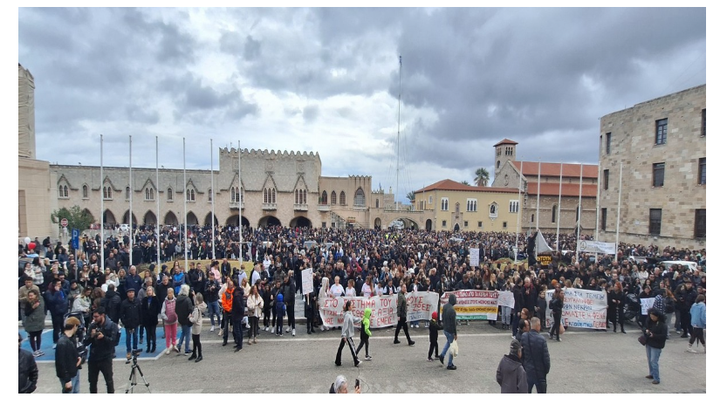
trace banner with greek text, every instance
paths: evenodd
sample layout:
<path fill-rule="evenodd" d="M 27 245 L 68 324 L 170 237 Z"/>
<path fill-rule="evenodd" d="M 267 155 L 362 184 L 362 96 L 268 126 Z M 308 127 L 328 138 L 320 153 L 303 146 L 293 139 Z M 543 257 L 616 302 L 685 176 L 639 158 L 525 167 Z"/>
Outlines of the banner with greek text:
<path fill-rule="evenodd" d="M 456 319 L 461 320 L 477 319 L 484 320 L 497 320 L 498 302 L 499 291 L 479 290 L 458 290 L 444 293 L 440 301 L 442 307 L 448 302 L 448 297 L 450 293 L 454 294 L 457 298 L 457 302 L 454 308 L 456 312 Z"/>
<path fill-rule="evenodd" d="M 395 326 L 398 320 L 397 311 L 397 295 L 389 296 L 374 296 L 370 298 L 358 297 L 328 297 L 319 299 L 319 312 L 324 325 L 332 327 L 342 326 L 344 314 L 343 308 L 346 300 L 353 300 L 355 308 L 352 315 L 362 318 L 365 308 L 371 308 L 372 312 L 370 323 L 370 328 L 378 328 Z M 407 321 L 429 320 L 433 311 L 438 311 L 438 294 L 434 292 L 412 292 L 406 294 L 407 308 Z"/>
<path fill-rule="evenodd" d="M 655 300 L 655 298 L 641 298 L 640 300 L 639 298 L 641 305 L 641 315 L 646 315 L 648 314 L 648 310 L 653 307 Z"/>
<path fill-rule="evenodd" d="M 607 301 L 607 296 L 605 291 L 598 291 L 570 288 L 564 289 L 565 295 L 564 303 L 562 311 L 562 324 L 569 327 L 597 329 L 606 329 Z M 550 309 L 550 304 L 554 294 L 554 290 L 548 290 L 546 293 L 546 299 L 548 306 L 546 317 L 546 325 L 548 328 L 552 327 L 553 321 L 552 311 Z"/>
<path fill-rule="evenodd" d="M 588 240 L 581 240 L 578 244 L 578 249 L 580 252 L 597 253 L 609 254 L 611 255 L 616 254 L 615 243 L 602 242 L 598 241 Z"/>

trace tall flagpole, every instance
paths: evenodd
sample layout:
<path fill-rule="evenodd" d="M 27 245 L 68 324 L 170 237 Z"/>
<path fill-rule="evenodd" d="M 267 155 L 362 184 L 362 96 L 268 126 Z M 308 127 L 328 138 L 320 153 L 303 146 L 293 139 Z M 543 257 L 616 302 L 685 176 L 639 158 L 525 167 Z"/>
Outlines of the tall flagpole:
<path fill-rule="evenodd" d="M 556 242 L 556 247 L 557 251 L 560 251 L 559 239 L 561 212 L 561 200 L 562 188 L 563 162 L 560 165 L 560 177 L 559 190 L 558 205 L 556 221 L 557 221 Z"/>
<path fill-rule="evenodd" d="M 129 135 L 129 215 L 128 219 L 129 227 L 129 260 L 128 271 L 130 266 L 132 266 L 133 259 L 133 223 L 132 219 L 133 215 L 132 203 L 133 199 L 133 193 L 132 170 L 132 137 L 133 136 Z"/>
<path fill-rule="evenodd" d="M 101 248 L 100 264 L 101 272 L 105 273 L 104 272 L 104 205 L 105 193 L 103 173 L 103 136 L 101 133 L 100 138 L 100 174 L 101 196 L 100 233 L 100 250 Z"/>
<path fill-rule="evenodd" d="M 183 229 L 184 251 L 184 263 L 185 261 L 184 271 L 188 271 L 187 246 L 187 234 L 188 230 L 187 221 L 187 191 L 186 168 L 186 155 L 185 138 L 183 138 L 183 174 L 184 206 L 184 214 Z"/>
<path fill-rule="evenodd" d="M 398 125 L 397 136 L 397 145 L 396 168 L 396 180 L 395 199 L 396 203 L 395 210 L 399 209 L 398 201 L 399 195 L 399 166 L 400 144 L 400 118 L 401 98 L 402 82 L 401 78 L 402 68 L 402 57 L 400 54 L 399 59 L 399 81 L 398 104 L 398 120 L 397 127 Z"/>
<path fill-rule="evenodd" d="M 160 246 L 161 242 L 159 220 L 160 222 L 160 210 L 159 179 L 159 175 L 158 144 L 158 136 L 156 136 L 156 185 L 155 183 L 156 210 L 157 214 L 156 215 L 156 250 L 157 273 L 159 274 L 161 270 L 160 261 Z"/>
<path fill-rule="evenodd" d="M 212 205 L 212 209 L 211 216 L 212 214 L 211 223 L 212 245 L 212 257 L 214 261 L 216 259 L 215 248 L 215 221 L 214 223 L 215 215 L 215 203 L 214 180 L 214 171 L 213 148 L 213 141 L 214 140 L 210 139 L 211 159 L 211 191 Z"/>
<path fill-rule="evenodd" d="M 622 160 L 620 165 L 619 186 L 618 200 L 617 209 L 617 216 L 616 229 L 615 252 L 615 260 L 617 260 L 617 252 L 619 245 L 619 233 L 620 213 L 621 205 L 622 183 L 622 179 L 623 165 Z"/>
<path fill-rule="evenodd" d="M 518 244 L 520 228 L 520 211 L 521 213 L 520 206 L 523 199 L 521 195 L 522 183 L 523 183 L 522 166 L 523 163 L 521 158 L 521 165 L 519 178 L 518 191 L 518 210 L 516 220 L 516 229 L 515 252 L 515 259 L 514 263 L 517 263 L 517 257 L 519 252 L 518 249 Z"/>
<path fill-rule="evenodd" d="M 578 217 L 577 224 L 576 247 L 576 257 L 575 261 L 577 262 L 579 257 L 579 248 L 578 248 L 580 240 L 580 233 L 582 214 L 582 198 L 583 176 L 583 165 L 581 162 L 580 169 L 580 181 L 579 194 Z"/>
<path fill-rule="evenodd" d="M 594 236 L 594 240 L 599 241 L 598 236 L 599 238 L 599 217 L 600 207 L 599 203 L 600 189 L 600 176 L 601 170 L 599 165 L 598 167 L 598 181 L 596 181 L 597 186 L 596 203 L 596 220 Z M 595 255 L 595 262 L 598 262 L 597 257 L 598 253 L 596 248 Z"/>
<path fill-rule="evenodd" d="M 238 203 L 239 203 L 238 210 L 238 221 L 239 243 L 239 258 L 240 270 L 244 272 L 243 264 L 242 247 L 242 190 L 241 167 L 241 155 L 240 142 L 238 139 L 238 190 L 239 194 Z"/>
<path fill-rule="evenodd" d="M 541 168 L 541 161 L 538 161 L 538 167 L 537 188 L 537 192 L 536 213 L 536 230 L 539 230 L 539 218 L 540 198 L 540 188 L 541 174 L 540 176 Z"/>

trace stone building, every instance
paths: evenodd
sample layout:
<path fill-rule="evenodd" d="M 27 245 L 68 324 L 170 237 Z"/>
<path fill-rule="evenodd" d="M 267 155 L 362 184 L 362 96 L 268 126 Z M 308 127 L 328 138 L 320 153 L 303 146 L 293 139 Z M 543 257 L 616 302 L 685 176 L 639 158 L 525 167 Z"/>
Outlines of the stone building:
<path fill-rule="evenodd" d="M 564 234 L 576 232 L 578 223 L 582 234 L 593 234 L 596 226 L 596 213 L 598 174 L 598 165 L 525 161 L 516 161 L 518 143 L 509 139 L 505 139 L 495 145 L 495 173 L 492 186 L 513 189 L 516 193 L 520 187 L 522 195 L 522 205 L 521 230 L 526 231 L 538 228 L 545 234 L 560 232 Z"/>
<path fill-rule="evenodd" d="M 706 229 L 706 85 L 696 87 L 641 103 L 629 108 L 603 116 L 600 125 L 599 162 L 602 175 L 599 204 L 600 213 L 599 236 L 600 241 L 615 242 L 616 230 L 621 241 L 648 245 L 705 248 Z"/>
<path fill-rule="evenodd" d="M 34 97 L 35 84 L 32 74 L 18 63 L 18 103 L 19 109 L 18 122 L 19 126 L 18 137 L 18 235 L 20 239 L 27 237 L 42 239 L 49 235 L 57 236 L 59 228 L 51 223 L 50 216 L 57 207 L 57 199 L 47 197 L 55 194 L 56 180 L 54 173 L 49 170 L 49 162 L 36 159 L 35 138 Z"/>

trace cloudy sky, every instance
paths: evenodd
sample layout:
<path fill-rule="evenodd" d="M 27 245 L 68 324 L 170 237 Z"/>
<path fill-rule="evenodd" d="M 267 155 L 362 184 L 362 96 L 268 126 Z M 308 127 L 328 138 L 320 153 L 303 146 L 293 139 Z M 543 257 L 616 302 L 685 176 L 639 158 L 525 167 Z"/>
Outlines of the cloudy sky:
<path fill-rule="evenodd" d="M 399 185 L 399 196 L 446 178 L 473 183 L 475 169 L 485 167 L 493 174 L 493 145 L 505 137 L 517 141 L 519 159 L 598 164 L 599 117 L 644 101 L 706 83 L 706 10 L 702 8 L 471 8 L 295 9 L 273 8 L 196 9 L 22 8 L 18 10 L 18 61 L 35 76 L 37 158 L 63 164 L 100 165 L 100 134 L 104 134 L 104 165 L 128 166 L 128 135 L 133 138 L 133 166 L 155 168 L 155 136 L 160 140 L 160 165 L 182 169 L 182 138 L 186 139 L 186 168 L 210 168 L 210 138 L 216 148 L 228 146 L 256 149 L 320 152 L 323 176 L 372 175 L 374 188 Z M 399 176 L 396 180 L 398 121 L 400 133 Z"/>

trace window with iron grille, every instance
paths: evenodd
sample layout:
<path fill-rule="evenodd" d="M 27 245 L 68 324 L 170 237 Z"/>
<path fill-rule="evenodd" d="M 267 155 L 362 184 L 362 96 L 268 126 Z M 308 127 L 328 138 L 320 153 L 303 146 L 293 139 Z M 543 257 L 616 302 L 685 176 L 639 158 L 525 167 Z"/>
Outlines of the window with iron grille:
<path fill-rule="evenodd" d="M 650 209 L 649 214 L 649 235 L 661 235 L 661 231 L 662 209 Z"/>
<path fill-rule="evenodd" d="M 695 230 L 694 234 L 695 238 L 706 238 L 706 209 L 695 209 Z"/>

